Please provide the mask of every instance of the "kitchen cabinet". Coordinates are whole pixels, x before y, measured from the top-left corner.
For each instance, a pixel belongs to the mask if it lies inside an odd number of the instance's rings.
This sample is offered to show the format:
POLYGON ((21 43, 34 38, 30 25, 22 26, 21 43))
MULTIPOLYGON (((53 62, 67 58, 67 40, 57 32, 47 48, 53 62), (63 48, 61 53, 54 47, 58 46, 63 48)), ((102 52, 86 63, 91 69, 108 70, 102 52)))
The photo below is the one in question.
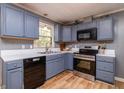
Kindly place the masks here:
POLYGON ((105 41, 109 40, 113 40, 114 36, 112 35, 114 35, 114 31, 113 18, 112 17, 108 17, 106 18, 102 18, 97 21, 97 40, 100 41, 104 41, 107 40, 105 41))
POLYGON ((33 38, 36 39, 34 38, 39 38, 39 17, 29 12, 25 12, 25 37, 33 38))
POLYGON ((100 80, 110 83, 112 83, 113 85, 114 81, 115 67, 115 57, 102 56, 98 56, 97 54, 96 59, 96 79, 100 80))
POLYGON ((11 36, 22 37, 24 34, 24 10, 21 9, 15 6, 7 4, 1 4, 1 16, 2 14, 1 18, 2 16, 1 21, 2 22, 1 25, 2 31, 1 29, 1 34, 5 36, 11 36))
MULTIPOLYGON (((58 57, 60 58, 53 59, 46 62, 46 79, 48 79, 54 76, 63 71, 64 71, 64 61, 63 57, 58 57)), ((50 55, 53 56, 57 56, 55 55, 50 55)), ((47 61, 47 56, 46 59, 47 61)), ((51 56, 51 58, 52 58, 52 57, 51 56)))
POLYGON ((39 17, 37 15, 27 11, 16 6, 12 4, 1 4, 1 16, 2 14, 1 19, 1 37, 7 37, 11 38, 13 37, 20 38, 24 38, 37 39, 39 36, 39 17))
POLYGON ((3 77, 4 77, 3 80, 3 87, 5 84, 5 88, 10 89, 22 89, 23 87, 23 61, 21 60, 14 60, 16 61, 6 62, 4 64, 3 77))
POLYGON ((58 58, 62 58, 64 56, 61 54, 57 54, 55 55, 47 55, 46 57, 46 61, 50 61, 58 58))
POLYGON ((88 29, 92 28, 96 28, 97 26, 96 20, 92 20, 94 21, 87 22, 83 22, 79 23, 77 29, 80 30, 88 29))
POLYGON ((104 71, 99 70, 97 71, 96 72, 96 76, 97 74, 96 79, 100 80, 110 83, 112 83, 113 85, 114 81, 114 77, 113 79, 114 73, 112 73, 104 71))
POLYGON ((77 30, 80 30, 85 29, 84 23, 82 22, 77 25, 78 26, 77 30))
POLYGON ((62 38, 62 28, 61 24, 55 24, 54 27, 54 41, 57 42, 61 42, 62 38))
POLYGON ((71 42, 71 34, 72 36, 71 31, 71 26, 63 26, 62 31, 62 41, 65 42, 71 42))
POLYGON ((78 27, 77 29, 78 26, 76 25, 72 25, 72 37, 71 35, 72 39, 71 41, 73 42, 77 41, 77 31, 78 27))
POLYGON ((18 68, 13 70, 7 71, 7 89, 21 89, 22 87, 22 81, 23 83, 22 78, 22 68, 18 68))
POLYGON ((72 70, 73 70, 73 54, 71 53, 68 53, 64 54, 64 61, 65 69, 72 70))

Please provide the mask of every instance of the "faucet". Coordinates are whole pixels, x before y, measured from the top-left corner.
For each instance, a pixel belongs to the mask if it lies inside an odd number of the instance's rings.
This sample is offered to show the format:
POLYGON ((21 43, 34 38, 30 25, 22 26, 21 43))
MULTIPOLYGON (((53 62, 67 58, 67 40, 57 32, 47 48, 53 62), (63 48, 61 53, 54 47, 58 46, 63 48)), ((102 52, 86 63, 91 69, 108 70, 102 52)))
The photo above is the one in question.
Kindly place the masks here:
POLYGON ((45 48, 45 52, 47 53, 49 49, 49 47, 47 47, 48 43, 46 43, 45 48))

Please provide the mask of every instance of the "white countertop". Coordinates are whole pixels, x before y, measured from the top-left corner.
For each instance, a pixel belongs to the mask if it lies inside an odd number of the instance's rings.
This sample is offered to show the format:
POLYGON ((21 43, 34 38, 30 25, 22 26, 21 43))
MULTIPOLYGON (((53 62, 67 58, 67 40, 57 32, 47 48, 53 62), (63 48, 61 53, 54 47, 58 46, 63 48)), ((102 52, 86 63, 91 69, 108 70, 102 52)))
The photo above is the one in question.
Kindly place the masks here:
POLYGON ((45 56, 54 55, 66 53, 70 53, 77 52, 77 50, 67 51, 60 51, 59 49, 55 48, 53 49, 52 50, 52 51, 56 51, 56 53, 52 53, 48 54, 50 53, 46 54, 42 54, 38 52, 44 52, 44 49, 27 49, 13 50, 1 50, 1 55, 0 55, 3 61, 5 62, 9 62, 10 61, 23 59, 35 57, 45 56))
POLYGON ((106 50, 105 48, 104 53, 98 53, 97 56, 105 56, 112 57, 116 57, 115 54, 115 50, 107 49, 106 50))
MULTIPOLYGON (((74 47, 71 51, 60 51, 60 49, 58 48, 52 48, 52 51, 56 51, 56 53, 44 54, 38 53, 40 52, 44 52, 44 49, 25 49, 11 50, 2 50, 0 51, 1 53, 0 52, 1 56, 0 54, 1 59, 5 62, 7 62, 15 60, 23 59, 35 57, 45 56, 54 55, 66 53, 73 53, 79 51, 79 49, 75 49, 74 47)), ((97 56, 102 56, 115 57, 115 50, 113 50, 105 49, 104 54, 102 53, 98 53, 97 56)))

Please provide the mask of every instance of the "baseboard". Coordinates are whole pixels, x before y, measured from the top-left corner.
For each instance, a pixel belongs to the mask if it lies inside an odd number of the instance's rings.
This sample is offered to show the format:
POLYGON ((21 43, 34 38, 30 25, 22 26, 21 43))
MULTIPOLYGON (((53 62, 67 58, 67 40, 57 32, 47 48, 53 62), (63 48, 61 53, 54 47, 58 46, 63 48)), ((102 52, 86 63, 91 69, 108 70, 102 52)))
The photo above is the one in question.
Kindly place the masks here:
POLYGON ((115 77, 115 80, 118 81, 124 82, 124 78, 119 77, 115 77))

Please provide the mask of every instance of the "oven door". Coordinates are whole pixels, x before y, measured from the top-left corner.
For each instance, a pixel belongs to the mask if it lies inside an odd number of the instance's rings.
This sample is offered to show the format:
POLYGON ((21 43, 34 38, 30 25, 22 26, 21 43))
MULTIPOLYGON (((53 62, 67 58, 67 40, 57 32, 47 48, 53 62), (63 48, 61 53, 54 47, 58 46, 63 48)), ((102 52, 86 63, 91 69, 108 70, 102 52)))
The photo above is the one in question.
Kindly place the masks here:
POLYGON ((74 70, 76 70, 80 72, 81 72, 95 76, 95 71, 96 73, 95 68, 96 70, 96 65, 95 61, 87 60, 82 59, 74 58, 73 67, 74 65, 74 70))

